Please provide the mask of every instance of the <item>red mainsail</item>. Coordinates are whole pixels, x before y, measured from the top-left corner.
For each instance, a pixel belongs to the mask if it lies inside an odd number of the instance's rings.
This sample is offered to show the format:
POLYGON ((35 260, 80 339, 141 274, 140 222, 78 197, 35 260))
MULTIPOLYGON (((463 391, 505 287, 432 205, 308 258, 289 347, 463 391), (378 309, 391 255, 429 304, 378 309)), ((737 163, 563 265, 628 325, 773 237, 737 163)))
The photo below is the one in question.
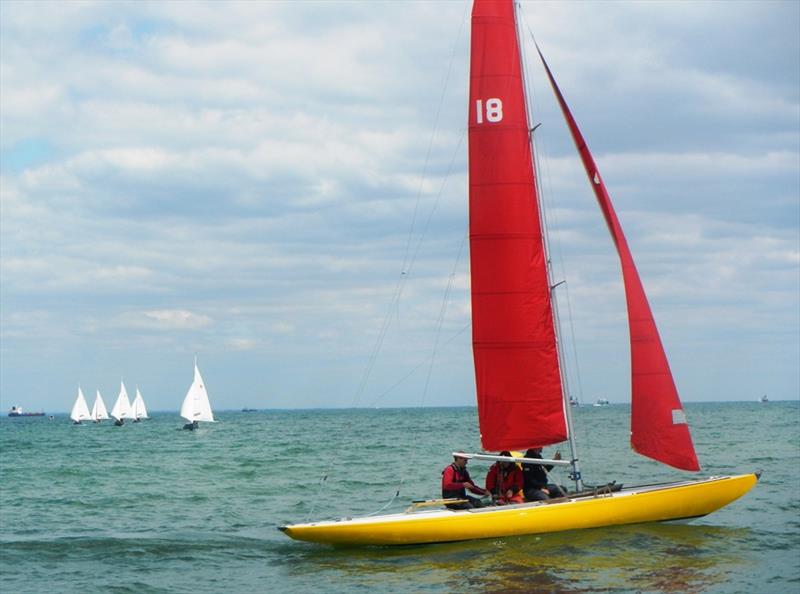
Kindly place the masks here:
POLYGON ((482 447, 489 451, 516 450, 565 441, 567 432, 546 258, 532 162, 529 129, 513 4, 511 0, 475 0, 472 13, 472 32, 469 113, 469 200, 473 349, 482 447))
POLYGON ((596 165, 587 145, 540 50, 540 56, 552 86, 617 249, 621 263, 629 320, 632 384, 631 443, 634 451, 676 468, 692 471, 700 469, 683 409, 650 307, 624 234, 596 165))

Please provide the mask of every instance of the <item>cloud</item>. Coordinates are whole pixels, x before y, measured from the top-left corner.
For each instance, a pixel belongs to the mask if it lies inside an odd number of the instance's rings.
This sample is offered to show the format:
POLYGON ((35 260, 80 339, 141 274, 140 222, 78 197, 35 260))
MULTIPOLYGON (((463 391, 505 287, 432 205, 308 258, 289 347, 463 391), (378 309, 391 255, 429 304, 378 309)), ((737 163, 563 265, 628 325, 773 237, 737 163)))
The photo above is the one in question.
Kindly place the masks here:
MULTIPOLYGON (((16 3, 0 6, 0 300, 0 394, 8 392, 12 364, 23 379, 43 347, 63 354, 54 364, 53 383, 64 383, 85 360, 97 373, 134 364, 169 377, 170 357, 199 351, 221 363, 219 381, 233 386, 242 374, 263 382, 262 374, 292 393, 298 373, 325 387, 327 402, 347 405, 384 324, 388 324, 375 384, 393 385, 436 341, 459 335, 450 348, 464 357, 447 372, 471 379, 468 331, 469 301, 466 194, 465 91, 468 79, 468 2, 393 3, 282 2, 180 3, 16 3), (455 273, 454 288, 441 331, 437 323, 450 273, 455 273), (399 284, 403 287, 399 306, 389 308, 399 284)), ((666 339, 682 346, 695 340, 698 326, 714 341, 736 325, 738 345, 765 344, 776 334, 773 354, 797 352, 797 228, 798 96, 797 3, 739 2, 734 9, 724 4, 527 3, 522 7, 570 101, 609 187, 666 339), (761 39, 757 46, 744 47, 740 39, 761 39)), ((626 377, 606 380, 605 371, 626 361, 624 302, 615 253, 549 89, 530 60, 537 148, 558 278, 567 278, 575 327, 591 378, 624 392, 626 377)), ((468 387, 459 379, 442 401, 472 403, 468 387)), ((683 360, 685 378, 702 394, 704 371, 683 360)), ((794 387, 787 370, 777 384, 794 387)), ((397 394, 406 403, 415 391, 397 394)))
POLYGON ((230 338, 226 340, 226 345, 233 350, 238 351, 246 351, 253 350, 257 348, 259 344, 257 340, 248 338, 230 338))
POLYGON ((212 319, 205 315, 195 313, 185 310, 154 310, 143 312, 144 318, 160 329, 195 329, 207 327, 213 323, 212 319))

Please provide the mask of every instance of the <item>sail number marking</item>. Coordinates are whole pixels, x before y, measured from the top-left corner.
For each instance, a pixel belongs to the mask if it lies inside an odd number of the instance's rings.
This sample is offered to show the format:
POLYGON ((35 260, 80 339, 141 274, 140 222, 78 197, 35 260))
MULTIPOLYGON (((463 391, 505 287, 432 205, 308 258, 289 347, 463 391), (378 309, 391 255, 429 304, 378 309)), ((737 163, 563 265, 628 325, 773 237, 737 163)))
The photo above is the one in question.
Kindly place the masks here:
POLYGON ((478 124, 482 124, 484 121, 491 123, 496 123, 502 121, 503 117, 503 107, 502 100, 498 98, 490 98, 485 101, 485 105, 482 99, 476 100, 476 119, 478 124))

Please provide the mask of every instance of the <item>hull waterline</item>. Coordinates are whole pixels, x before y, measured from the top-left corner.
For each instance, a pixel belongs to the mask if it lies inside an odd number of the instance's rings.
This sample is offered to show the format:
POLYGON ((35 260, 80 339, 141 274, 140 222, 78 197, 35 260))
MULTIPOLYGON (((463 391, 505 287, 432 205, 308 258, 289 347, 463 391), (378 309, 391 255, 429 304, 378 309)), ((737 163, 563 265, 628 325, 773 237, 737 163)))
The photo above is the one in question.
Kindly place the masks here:
POLYGON ((698 481, 634 487, 612 493, 569 499, 557 502, 541 502, 466 510, 439 510, 281 526, 281 530, 293 539, 326 544, 351 546, 420 544, 535 534, 639 523, 671 521, 700 517, 716 511, 747 493, 757 482, 759 473, 715 478, 698 481))

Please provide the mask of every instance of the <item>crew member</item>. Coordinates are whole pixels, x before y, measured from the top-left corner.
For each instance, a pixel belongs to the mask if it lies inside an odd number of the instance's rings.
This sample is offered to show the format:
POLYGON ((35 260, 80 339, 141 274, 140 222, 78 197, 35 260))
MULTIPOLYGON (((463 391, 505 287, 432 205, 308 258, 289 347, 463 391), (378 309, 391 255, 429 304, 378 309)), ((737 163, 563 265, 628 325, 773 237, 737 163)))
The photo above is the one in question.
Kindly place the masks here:
MULTIPOLYGON (((553 465, 531 464, 523 464, 523 470, 524 496, 526 501, 538 501, 558 497, 563 497, 566 495, 559 486, 548 482, 548 477, 547 472, 553 468, 553 465)), ((542 459, 542 447, 537 447, 528 449, 525 454, 526 458, 542 459)), ((561 460, 561 455, 558 450, 553 457, 554 460, 561 460)))
POLYGON ((472 480, 466 468, 467 462, 466 458, 458 456, 454 456, 454 462, 447 467, 442 472, 442 498, 448 499, 450 498, 465 499, 465 502, 456 504, 447 504, 446 507, 453 509, 467 509, 483 507, 483 503, 480 499, 467 495, 466 490, 484 496, 489 494, 489 492, 475 485, 472 480))
MULTIPOLYGON (((496 504, 501 505, 512 503, 523 503, 524 499, 522 493, 524 484, 522 471, 515 462, 498 461, 490 467, 489 471, 486 478, 486 489, 492 493, 492 497, 496 504)), ((510 452, 504 450, 499 456, 511 456, 510 452)))

